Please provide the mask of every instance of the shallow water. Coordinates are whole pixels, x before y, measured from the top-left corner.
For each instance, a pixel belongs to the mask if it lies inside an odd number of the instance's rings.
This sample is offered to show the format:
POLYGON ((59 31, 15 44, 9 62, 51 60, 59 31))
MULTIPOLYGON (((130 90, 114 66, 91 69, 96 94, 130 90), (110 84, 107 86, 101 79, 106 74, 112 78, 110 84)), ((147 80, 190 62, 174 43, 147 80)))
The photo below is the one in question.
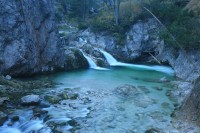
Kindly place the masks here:
MULTIPOLYGON (((31 115, 31 111, 15 111, 15 115, 19 115, 21 120, 10 128, 5 124, 0 129, 0 133, 27 133, 33 130, 38 131, 35 133, 40 133, 39 131, 53 121, 55 123, 61 123, 74 120, 78 123, 78 128, 74 129, 73 132, 80 133, 134 133, 132 132, 142 133, 151 128, 160 128, 166 131, 173 130, 170 122, 171 120, 170 115, 174 109, 173 104, 175 103, 166 96, 166 92, 172 89, 166 84, 158 82, 160 78, 165 77, 170 80, 173 80, 173 75, 151 70, 135 69, 124 67, 112 67, 107 71, 100 71, 93 69, 78 71, 64 72, 48 76, 58 84, 60 84, 50 92, 55 94, 67 88, 75 88, 71 90, 79 94, 79 99, 75 100, 64 100, 59 103, 48 108, 43 109, 48 111, 51 118, 44 122, 40 119, 29 121, 31 115), (138 92, 133 95, 126 96, 116 93, 116 87, 123 86, 126 85, 136 86, 135 92, 136 90, 138 92)), ((67 124, 59 127, 59 131, 66 133, 73 129, 72 125, 67 124)))
POLYGON ((92 110, 89 115, 91 118, 86 119, 83 127, 76 132, 102 133, 106 133, 115 132, 119 133, 124 132, 135 132, 139 133, 154 127, 166 129, 170 128, 170 122, 171 120, 170 115, 173 109, 173 101, 170 101, 166 94, 168 90, 172 89, 165 84, 157 82, 161 78, 165 76, 166 77, 171 80, 173 80, 173 76, 168 74, 163 73, 149 70, 135 70, 127 68, 119 67, 114 67, 109 71, 99 71, 91 69, 87 70, 70 72, 62 73, 54 75, 53 79, 58 83, 62 83, 61 88, 68 87, 82 88, 76 91, 83 94, 87 94, 93 103, 88 105, 92 108, 92 110), (126 97, 115 94, 115 88, 119 86, 123 86, 125 84, 136 86, 138 91, 140 92, 139 95, 132 97, 126 97), (162 90, 158 90, 154 88, 162 88, 162 90), (93 94, 88 94, 89 91, 91 93, 93 94))

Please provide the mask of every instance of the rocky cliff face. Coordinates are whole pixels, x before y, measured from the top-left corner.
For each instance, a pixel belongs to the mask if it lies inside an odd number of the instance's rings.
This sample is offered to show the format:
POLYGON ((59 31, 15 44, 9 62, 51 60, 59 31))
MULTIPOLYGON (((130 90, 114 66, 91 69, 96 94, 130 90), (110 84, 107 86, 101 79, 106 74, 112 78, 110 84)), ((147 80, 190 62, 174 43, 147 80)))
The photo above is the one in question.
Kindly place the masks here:
POLYGON ((164 64, 168 64, 172 66, 175 72, 176 76, 187 81, 192 82, 196 80, 200 75, 200 67, 196 67, 200 65, 200 52, 194 50, 189 51, 185 51, 180 49, 176 49, 167 44, 166 44, 160 39, 158 34, 159 34, 160 27, 156 20, 152 19, 151 19, 145 22, 139 22, 133 26, 131 30, 127 33, 127 42, 125 46, 127 47, 130 56, 132 61, 133 60, 139 58, 139 60, 146 60, 146 59, 151 62, 154 60, 155 61, 150 55, 150 54, 156 57, 160 62, 164 64), (145 57, 146 58, 141 58, 141 57, 145 57))
POLYGON ((200 80, 198 77, 198 81, 197 79, 194 87, 192 91, 183 104, 180 111, 177 113, 178 117, 179 117, 185 121, 188 120, 188 121, 196 123, 199 127, 200 125, 200 117, 199 119, 200 113, 200 80))
POLYGON ((64 54, 64 50, 62 48, 62 43, 59 39, 55 28, 54 17, 55 12, 53 6, 52 0, 1 0, 0 5, 0 51, 0 72, 4 74, 8 74, 16 76, 19 75, 28 75, 37 73, 42 72, 52 71, 55 69, 64 67, 64 58, 62 58, 64 54))

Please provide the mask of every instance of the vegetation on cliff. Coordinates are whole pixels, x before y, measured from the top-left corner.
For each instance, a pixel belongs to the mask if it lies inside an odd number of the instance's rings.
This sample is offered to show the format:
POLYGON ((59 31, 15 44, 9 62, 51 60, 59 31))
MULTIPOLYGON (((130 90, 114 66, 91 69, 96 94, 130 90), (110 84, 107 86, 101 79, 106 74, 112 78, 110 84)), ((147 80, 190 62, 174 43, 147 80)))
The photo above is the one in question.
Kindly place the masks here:
MULTIPOLYGON (((102 2, 97 0, 92 2, 94 4, 91 4, 91 0, 89 1, 85 0, 85 3, 80 3, 79 1, 61 0, 67 2, 68 2, 68 10, 65 11, 66 17, 77 22, 80 29, 84 29, 89 27, 95 32, 106 32, 111 35, 115 37, 116 44, 125 44, 125 34, 130 28, 133 24, 139 20, 145 20, 149 18, 155 17, 161 24, 161 35, 160 33, 161 38, 165 40, 168 44, 178 48, 182 48, 187 50, 192 49, 200 49, 200 41, 199 37, 200 33, 200 16, 199 18, 200 12, 199 0, 166 0, 162 1, 158 0, 147 0, 143 1, 131 0, 121 0, 119 4, 119 22, 120 23, 116 24, 116 18, 115 3, 118 1, 109 0, 105 0, 102 2), (95 10, 90 10, 93 8, 95 10)), ((64 10, 66 6, 60 6, 60 9, 64 10)))

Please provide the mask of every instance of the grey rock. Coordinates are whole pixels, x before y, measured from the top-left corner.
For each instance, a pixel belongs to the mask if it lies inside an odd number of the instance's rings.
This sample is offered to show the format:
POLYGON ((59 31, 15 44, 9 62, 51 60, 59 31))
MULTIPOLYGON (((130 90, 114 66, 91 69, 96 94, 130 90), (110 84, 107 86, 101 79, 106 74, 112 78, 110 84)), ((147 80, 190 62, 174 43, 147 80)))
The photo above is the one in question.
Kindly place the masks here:
POLYGON ((19 116, 14 116, 11 118, 12 122, 20 121, 19 120, 19 116))
POLYGON ((160 80, 160 82, 169 82, 169 81, 166 77, 162 77, 160 80))
POLYGON ((7 97, 1 97, 0 100, 0 106, 1 106, 5 103, 3 102, 9 101, 9 98, 7 97))
POLYGON ((88 62, 87 61, 80 50, 76 48, 73 48, 65 50, 65 62, 64 69, 67 70, 79 69, 84 68, 88 68, 89 66, 88 62))
POLYGON ((2 126, 4 122, 8 119, 8 115, 0 111, 0 126, 2 126))
POLYGON ((4 74, 8 74, 12 76, 29 75, 44 72, 49 72, 58 68, 62 68, 64 65, 64 52, 61 40, 58 37, 57 32, 55 29, 55 21, 54 23, 55 15, 54 6, 52 0, 45 0, 37 1, 29 0, 25 1, 21 0, 2 0, 0 3, 0 8, 1 8, 0 12, 1 16, 0 21, 1 24, 0 29, 0 72, 4 74))
POLYGON ((200 114, 199 109, 200 111, 200 88, 199 90, 200 86, 200 78, 198 78, 198 80, 196 82, 194 87, 188 97, 184 102, 182 105, 182 106, 178 113, 177 111, 178 118, 180 118, 184 120, 185 121, 193 121, 195 118, 195 122, 198 124, 200 121, 200 117, 199 119, 200 114))
POLYGON ((5 79, 10 80, 13 78, 9 75, 6 75, 5 79))
POLYGON ((39 95, 29 95, 22 97, 21 100, 22 105, 38 105, 40 103, 40 99, 39 95))
POLYGON ((135 95, 138 95, 142 92, 138 91, 138 89, 134 86, 125 84, 125 85, 120 86, 115 88, 116 95, 117 94, 118 94, 124 97, 131 97, 135 95))
POLYGON ((44 127, 38 131, 36 132, 39 133, 53 133, 51 129, 48 127, 44 127))

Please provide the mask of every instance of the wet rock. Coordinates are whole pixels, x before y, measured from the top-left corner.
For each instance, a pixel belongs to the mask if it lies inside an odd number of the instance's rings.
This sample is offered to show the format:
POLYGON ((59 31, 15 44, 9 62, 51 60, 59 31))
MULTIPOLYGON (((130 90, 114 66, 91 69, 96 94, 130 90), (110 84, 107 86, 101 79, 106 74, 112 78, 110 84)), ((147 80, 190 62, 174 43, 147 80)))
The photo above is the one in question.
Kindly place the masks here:
POLYGON ((41 101, 40 104, 40 108, 46 108, 50 107, 50 104, 49 103, 45 101, 41 101))
POLYGON ((48 127, 44 127, 38 131, 36 132, 39 133, 53 133, 51 129, 48 127))
POLYGON ((8 115, 0 111, 0 126, 2 126, 4 122, 8 119, 8 115))
POLYGON ((159 129, 155 128, 153 128, 146 130, 145 133, 162 133, 159 129))
POLYGON ((161 104, 162 107, 166 109, 170 108, 170 104, 165 102, 161 104))
POLYGON ((22 97, 21 100, 22 105, 38 105, 40 103, 40 99, 39 95, 29 95, 22 97))
POLYGON ((69 93, 68 95, 69 99, 74 100, 76 100, 79 96, 79 94, 77 93, 69 93))
POLYGON ((164 89, 162 88, 157 86, 152 88, 154 88, 154 89, 158 91, 162 91, 164 89))
POLYGON ((59 103, 60 99, 61 100, 58 96, 46 95, 45 98, 45 100, 49 102, 50 103, 55 104, 59 103))
POLYGON ((68 123, 69 125, 74 127, 79 125, 77 121, 75 120, 72 120, 68 121, 68 123))
POLYGON ((19 116, 13 116, 11 119, 12 123, 13 122, 19 121, 19 116))
POLYGON ((0 106, 1 106, 7 101, 9 101, 9 98, 7 97, 1 97, 0 100, 0 106))
POLYGON ((6 75, 5 79, 7 80, 11 80, 12 78, 10 75, 6 75))
POLYGON ((80 50, 76 48, 73 48, 65 50, 65 61, 66 59, 65 63, 66 62, 65 66, 65 70, 70 70, 79 69, 88 68, 89 66, 88 62, 87 61, 80 50))
POLYGON ((165 82, 169 82, 169 81, 166 77, 162 77, 159 81, 164 83, 165 82))
POLYGON ((142 92, 138 91, 138 90, 135 86, 129 85, 125 84, 127 85, 120 86, 115 88, 115 92, 120 95, 124 97, 128 96, 129 97, 136 95, 138 95, 142 92))
POLYGON ((33 115, 37 117, 41 117, 40 116, 48 113, 48 111, 40 109, 41 108, 33 108, 33 115))
POLYGON ((138 86, 139 89, 143 91, 143 92, 147 94, 148 93, 150 93, 150 90, 144 86, 138 86))
POLYGON ((62 100, 66 100, 70 98, 69 97, 67 93, 65 92, 62 93, 57 96, 61 97, 62 100))

